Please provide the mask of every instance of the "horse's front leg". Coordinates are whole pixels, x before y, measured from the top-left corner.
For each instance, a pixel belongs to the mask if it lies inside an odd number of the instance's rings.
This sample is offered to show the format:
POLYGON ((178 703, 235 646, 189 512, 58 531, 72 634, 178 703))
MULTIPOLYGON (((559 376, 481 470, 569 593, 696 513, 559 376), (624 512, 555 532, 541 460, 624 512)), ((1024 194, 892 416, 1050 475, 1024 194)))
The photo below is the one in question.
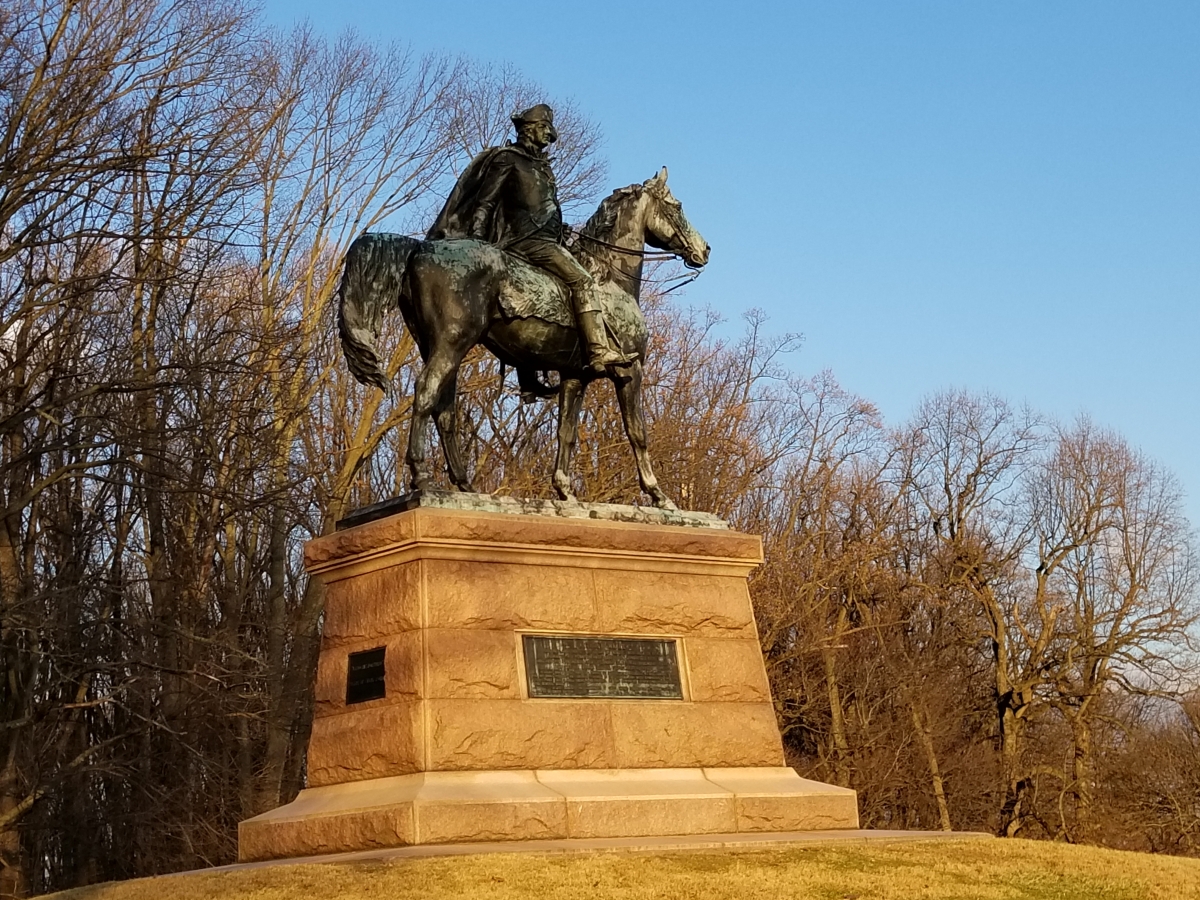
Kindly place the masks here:
POLYGON ((641 402, 642 378, 642 366, 640 360, 635 362, 626 370, 629 376, 614 380, 619 404, 622 413, 625 430, 634 453, 641 489, 654 500, 655 507, 676 510, 676 506, 660 487, 653 472, 648 452, 645 423, 641 402))
POLYGON ((574 378, 564 378, 560 381, 559 396, 558 448, 553 484, 560 498, 564 500, 575 500, 570 476, 572 459, 578 443, 578 420, 586 386, 582 380, 574 378))

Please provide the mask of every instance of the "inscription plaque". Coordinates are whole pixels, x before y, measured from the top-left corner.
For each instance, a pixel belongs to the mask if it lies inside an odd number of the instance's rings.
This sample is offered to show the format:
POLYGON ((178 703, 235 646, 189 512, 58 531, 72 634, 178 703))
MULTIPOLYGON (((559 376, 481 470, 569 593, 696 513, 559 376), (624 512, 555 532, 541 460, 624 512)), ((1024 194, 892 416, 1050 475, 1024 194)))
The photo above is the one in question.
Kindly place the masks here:
POLYGON ((612 698, 683 699, 675 640, 592 636, 552 636, 524 635, 523 642, 528 689, 530 698, 612 698))
POLYGON ((347 675, 346 700, 347 705, 385 697, 385 646, 368 650, 349 654, 347 675))

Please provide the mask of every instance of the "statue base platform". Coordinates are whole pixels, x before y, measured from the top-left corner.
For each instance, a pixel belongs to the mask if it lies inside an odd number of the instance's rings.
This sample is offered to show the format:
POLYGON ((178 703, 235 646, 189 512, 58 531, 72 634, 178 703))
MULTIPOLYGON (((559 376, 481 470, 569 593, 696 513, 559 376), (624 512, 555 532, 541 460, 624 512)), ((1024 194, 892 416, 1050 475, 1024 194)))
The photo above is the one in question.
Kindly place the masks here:
POLYGON ((500 841, 809 831, 857 828, 856 796, 851 790, 802 779, 789 767, 751 768, 430 772, 307 789, 291 804, 245 822, 239 827, 239 857, 242 862, 412 845, 500 841))
POLYGON ((308 760, 308 786, 293 803, 240 823, 239 859, 248 861, 429 843, 847 829, 858 827, 855 792, 798 778, 785 764, 746 583, 761 558, 760 538, 734 531, 710 515, 573 503, 532 510, 527 502, 468 495, 426 494, 394 501, 404 507, 346 519, 349 527, 306 544, 305 566, 326 584, 326 605, 308 760))

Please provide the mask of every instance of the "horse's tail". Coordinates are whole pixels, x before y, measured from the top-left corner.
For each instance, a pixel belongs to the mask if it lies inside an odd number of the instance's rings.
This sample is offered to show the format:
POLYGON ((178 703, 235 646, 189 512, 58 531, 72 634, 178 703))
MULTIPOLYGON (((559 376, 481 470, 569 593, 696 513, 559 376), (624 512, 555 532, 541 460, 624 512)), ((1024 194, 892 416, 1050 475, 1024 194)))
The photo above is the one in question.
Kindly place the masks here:
POLYGON ((375 346, 385 309, 398 302, 408 261, 422 241, 402 235, 366 233, 357 238, 347 252, 338 293, 339 310, 338 323, 344 357, 351 372, 359 382, 388 390, 381 360, 375 346))

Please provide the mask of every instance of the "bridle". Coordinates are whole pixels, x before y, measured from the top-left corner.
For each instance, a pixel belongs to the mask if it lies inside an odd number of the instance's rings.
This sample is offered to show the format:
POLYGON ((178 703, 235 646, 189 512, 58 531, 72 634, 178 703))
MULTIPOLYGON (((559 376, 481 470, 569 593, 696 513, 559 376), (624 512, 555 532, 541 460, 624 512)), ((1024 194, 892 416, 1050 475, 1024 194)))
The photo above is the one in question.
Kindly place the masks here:
MULTIPOLYGON (((682 252, 662 251, 648 251, 644 249, 633 249, 622 247, 565 226, 567 231, 577 238, 623 255, 637 257, 645 261, 664 261, 683 257, 682 252)), ((687 274, 666 279, 658 283, 679 282, 660 292, 664 295, 695 281, 702 272, 702 268, 690 266, 685 262, 693 271, 687 274)), ((604 260, 599 260, 615 274, 624 276, 616 267, 604 260)), ((677 234, 681 230, 676 228, 677 234)))

